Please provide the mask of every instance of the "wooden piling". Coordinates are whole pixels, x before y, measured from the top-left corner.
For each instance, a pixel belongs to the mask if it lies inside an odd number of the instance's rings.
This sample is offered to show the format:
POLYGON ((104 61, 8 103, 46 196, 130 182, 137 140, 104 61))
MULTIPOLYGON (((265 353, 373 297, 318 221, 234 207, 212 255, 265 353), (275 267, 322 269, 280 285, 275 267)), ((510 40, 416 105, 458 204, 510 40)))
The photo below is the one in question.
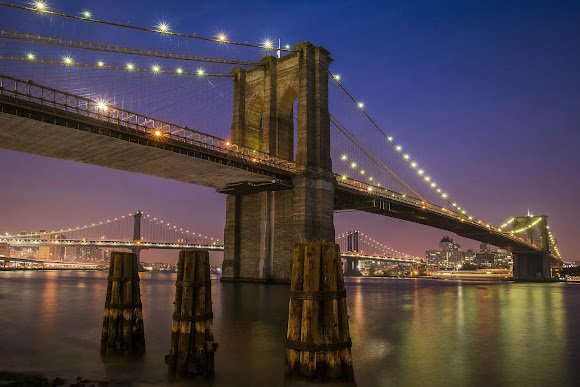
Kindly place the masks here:
POLYGON ((139 280, 137 256, 133 253, 112 252, 111 255, 103 322, 103 326, 100 351, 104 358, 112 355, 133 356, 141 356, 145 351, 145 343, 139 280))
POLYGON ((339 246, 333 243, 322 242, 297 243, 293 252, 286 351, 287 355, 286 368, 286 378, 292 378, 297 376, 327 380, 354 381, 352 364, 351 345, 346 304, 346 295, 339 246))
POLYGON ((199 375, 210 376, 214 374, 214 353, 218 347, 214 340, 212 330, 212 323, 213 319, 211 297, 211 286, 209 262, 209 255, 207 251, 181 251, 179 255, 171 339, 170 353, 166 357, 166 362, 169 367, 168 372, 170 379, 180 379, 199 375))

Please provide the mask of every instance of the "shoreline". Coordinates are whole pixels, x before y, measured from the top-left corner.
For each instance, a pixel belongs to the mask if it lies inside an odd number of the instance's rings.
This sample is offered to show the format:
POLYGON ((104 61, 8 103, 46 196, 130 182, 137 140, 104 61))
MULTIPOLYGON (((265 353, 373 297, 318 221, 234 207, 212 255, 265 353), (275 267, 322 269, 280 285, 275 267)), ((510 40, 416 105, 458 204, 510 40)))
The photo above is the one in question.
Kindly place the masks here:
POLYGON ((14 371, 0 371, 0 385, 4 385, 12 387, 50 387, 57 386, 80 387, 106 387, 110 385, 110 382, 106 381, 94 380, 83 378, 79 376, 74 379, 70 378, 54 377, 48 377, 44 375, 32 372, 14 371))

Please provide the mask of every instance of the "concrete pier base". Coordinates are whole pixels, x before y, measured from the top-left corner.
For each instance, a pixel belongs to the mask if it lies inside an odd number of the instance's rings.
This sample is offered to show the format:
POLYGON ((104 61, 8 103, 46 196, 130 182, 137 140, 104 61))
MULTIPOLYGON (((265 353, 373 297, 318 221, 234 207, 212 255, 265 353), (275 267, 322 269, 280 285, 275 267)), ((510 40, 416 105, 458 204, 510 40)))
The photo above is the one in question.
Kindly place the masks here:
POLYGON ((357 266, 358 260, 347 258, 345 263, 344 276, 361 276, 362 274, 358 268, 357 266))
POLYGON ((530 253, 525 254, 522 253, 513 255, 513 276, 514 280, 531 281, 548 281, 552 280, 551 271, 551 260, 550 256, 546 254, 530 253))

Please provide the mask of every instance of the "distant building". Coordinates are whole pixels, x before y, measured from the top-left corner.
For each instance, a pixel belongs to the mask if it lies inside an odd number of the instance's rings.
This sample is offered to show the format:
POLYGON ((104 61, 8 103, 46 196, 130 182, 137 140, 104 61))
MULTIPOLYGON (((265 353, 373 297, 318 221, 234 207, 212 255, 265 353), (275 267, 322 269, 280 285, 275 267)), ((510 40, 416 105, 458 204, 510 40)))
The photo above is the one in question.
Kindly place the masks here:
POLYGON ((463 255, 460 249, 460 245, 454 242, 449 236, 445 236, 439 243, 439 250, 428 250, 426 253, 426 262, 428 270, 439 270, 452 269, 456 268, 463 263, 463 255))
POLYGON ((463 253, 460 249, 460 245, 454 242, 449 236, 445 236, 439 243, 439 250, 426 250, 426 259, 427 269, 431 271, 446 270, 454 270, 459 269, 466 265, 473 268, 500 268, 511 269, 513 265, 512 255, 509 251, 502 249, 495 249, 487 243, 481 243, 479 253, 472 250, 468 250, 463 253))
POLYGON ((103 261, 103 254, 102 249, 96 246, 78 246, 77 249, 77 255, 76 253, 77 262, 86 262, 99 263, 103 261))
MULTIPOLYGON (((46 246, 39 246, 37 253, 37 260, 54 261, 64 261, 65 255, 65 246, 61 245, 50 245, 46 246)), ((62 239, 66 239, 65 235, 53 234, 40 234, 41 239, 57 240, 62 239)))

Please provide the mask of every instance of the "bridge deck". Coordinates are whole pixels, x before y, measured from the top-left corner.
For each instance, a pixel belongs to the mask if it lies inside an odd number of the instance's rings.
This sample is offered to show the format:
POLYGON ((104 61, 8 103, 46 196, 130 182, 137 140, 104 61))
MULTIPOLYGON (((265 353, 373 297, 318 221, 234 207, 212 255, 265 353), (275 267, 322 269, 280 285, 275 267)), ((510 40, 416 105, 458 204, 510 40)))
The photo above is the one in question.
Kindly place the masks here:
POLYGON ((70 160, 127 171, 147 174, 220 189, 232 184, 245 181, 258 182, 267 182, 287 179, 288 173, 272 167, 242 159, 233 154, 228 154, 202 145, 188 144, 170 139, 156 140, 149 134, 89 118, 73 113, 51 112, 45 107, 30 103, 17 105, 3 97, 0 101, 0 143, 2 148, 45 156, 70 160))
POLYGON ((495 231, 483 224, 460 217, 457 213, 449 210, 444 211, 441 207, 435 209, 431 203, 418 201, 414 199, 403 199, 386 194, 366 192, 350 184, 339 183, 335 198, 335 210, 346 210, 350 209, 392 217, 449 231, 461 236, 509 250, 515 253, 541 253, 539 249, 527 242, 509 234, 495 231))

